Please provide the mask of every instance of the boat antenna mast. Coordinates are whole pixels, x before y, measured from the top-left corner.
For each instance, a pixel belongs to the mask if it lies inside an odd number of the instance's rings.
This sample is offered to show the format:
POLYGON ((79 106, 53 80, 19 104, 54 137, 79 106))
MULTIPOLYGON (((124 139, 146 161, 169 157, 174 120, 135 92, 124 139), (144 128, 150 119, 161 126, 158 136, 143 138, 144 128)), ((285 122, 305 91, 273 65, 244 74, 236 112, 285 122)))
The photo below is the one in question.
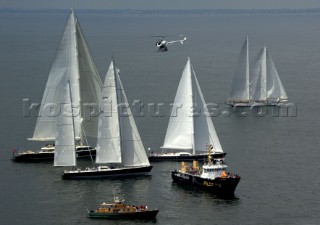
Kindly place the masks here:
MULTIPOLYGON (((92 166, 94 169, 95 165, 94 160, 92 155, 88 140, 87 141, 87 136, 84 129, 82 125, 82 121, 81 124, 81 129, 83 132, 85 139, 86 144, 89 150, 91 162, 92 162, 92 166)), ((83 144, 80 145, 83 146, 83 144)))
POLYGON ((113 189, 113 193, 114 203, 124 203, 124 199, 121 199, 119 195, 116 195, 115 191, 113 189))
POLYGON ((212 148, 213 150, 213 146, 210 144, 207 145, 208 155, 208 164, 211 164, 211 158, 212 160, 211 152, 212 148))
MULTIPOLYGON (((73 102, 72 97, 71 86, 69 78, 67 82, 67 83, 69 91, 70 98, 70 102, 71 112, 72 120, 73 134, 75 134, 75 130, 74 121, 73 113, 72 102, 73 102)), ((75 137, 73 137, 74 140, 73 141, 75 145, 75 137)))

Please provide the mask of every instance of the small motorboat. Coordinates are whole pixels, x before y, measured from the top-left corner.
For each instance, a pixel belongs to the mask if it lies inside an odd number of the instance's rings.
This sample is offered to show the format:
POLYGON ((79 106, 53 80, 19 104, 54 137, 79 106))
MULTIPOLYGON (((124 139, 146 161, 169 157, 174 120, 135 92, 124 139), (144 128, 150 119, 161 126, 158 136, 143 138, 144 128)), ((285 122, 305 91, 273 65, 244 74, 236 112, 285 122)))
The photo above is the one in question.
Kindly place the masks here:
POLYGON ((159 210, 158 209, 150 210, 147 205, 127 205, 124 203, 124 199, 120 199, 118 196, 114 196, 114 202, 110 203, 104 203, 100 204, 98 208, 95 210, 88 210, 88 218, 105 219, 131 219, 150 220, 154 220, 159 210))

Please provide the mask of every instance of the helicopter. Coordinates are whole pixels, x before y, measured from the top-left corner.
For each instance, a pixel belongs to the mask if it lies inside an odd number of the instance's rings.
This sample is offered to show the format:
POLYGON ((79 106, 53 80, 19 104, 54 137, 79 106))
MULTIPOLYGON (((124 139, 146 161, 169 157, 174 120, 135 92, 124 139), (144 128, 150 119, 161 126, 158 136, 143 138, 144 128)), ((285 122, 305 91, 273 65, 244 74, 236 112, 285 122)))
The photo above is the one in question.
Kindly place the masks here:
POLYGON ((168 51, 168 46, 174 43, 180 42, 182 45, 187 39, 187 37, 184 37, 183 39, 171 41, 166 41, 164 38, 164 36, 153 36, 156 37, 161 37, 161 39, 159 39, 156 43, 156 47, 157 47, 159 52, 163 52, 168 51))

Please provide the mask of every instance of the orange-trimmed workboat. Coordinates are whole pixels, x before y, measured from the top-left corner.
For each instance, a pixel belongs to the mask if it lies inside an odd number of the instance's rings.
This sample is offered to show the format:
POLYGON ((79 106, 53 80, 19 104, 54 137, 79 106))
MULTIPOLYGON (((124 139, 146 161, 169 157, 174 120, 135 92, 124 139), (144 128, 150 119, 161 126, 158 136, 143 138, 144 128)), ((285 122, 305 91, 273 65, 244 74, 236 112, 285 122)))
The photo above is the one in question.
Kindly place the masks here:
POLYGON ((110 203, 103 203, 99 205, 99 206, 96 210, 92 210, 88 211, 88 217, 90 218, 105 219, 133 219, 148 220, 154 220, 159 210, 158 209, 150 210, 147 205, 127 205, 124 203, 124 199, 120 199, 118 196, 114 196, 114 202, 110 203))
POLYGON ((212 159, 211 157, 210 150, 211 146, 209 144, 208 149, 208 160, 201 168, 198 161, 194 161, 192 166, 188 166, 185 162, 182 162, 181 169, 172 171, 171 175, 173 180, 178 183, 185 184, 196 187, 206 190, 210 191, 218 195, 229 196, 233 196, 236 188, 240 180, 240 176, 231 173, 226 171, 227 167, 223 159, 212 159))

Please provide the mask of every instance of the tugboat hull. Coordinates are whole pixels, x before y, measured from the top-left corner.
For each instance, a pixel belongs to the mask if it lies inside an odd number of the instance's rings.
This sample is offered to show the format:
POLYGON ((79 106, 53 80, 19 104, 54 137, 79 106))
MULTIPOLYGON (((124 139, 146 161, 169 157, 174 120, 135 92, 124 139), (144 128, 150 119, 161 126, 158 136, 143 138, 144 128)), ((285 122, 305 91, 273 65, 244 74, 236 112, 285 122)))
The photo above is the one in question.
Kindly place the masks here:
MULTIPOLYGON (((196 160, 199 161, 203 161, 207 159, 208 155, 209 154, 204 154, 186 155, 175 155, 167 154, 169 155, 164 154, 160 154, 158 155, 150 155, 149 157, 149 161, 153 162, 160 161, 192 161, 196 160)), ((226 154, 227 153, 214 153, 216 154, 211 154, 212 158, 224 158, 226 154)))
POLYGON ((181 184, 185 184, 199 188, 209 191, 210 191, 216 194, 226 196, 233 196, 236 188, 240 180, 240 176, 236 176, 224 178, 206 179, 201 177, 186 173, 182 173, 178 171, 174 170, 176 171, 172 171, 172 177, 173 181, 174 181, 181 184))
POLYGON ((63 172, 62 177, 62 179, 68 180, 69 179, 74 179, 72 180, 81 179, 103 179, 112 177, 125 176, 131 176, 144 175, 148 174, 151 170, 153 166, 143 166, 141 167, 125 167, 121 168, 97 170, 97 169, 80 170, 68 171, 63 172))
POLYGON ((159 210, 149 210, 147 211, 139 212, 121 213, 99 213, 94 211, 90 211, 88 212, 88 216, 89 218, 102 219, 132 219, 149 220, 154 220, 159 210))

